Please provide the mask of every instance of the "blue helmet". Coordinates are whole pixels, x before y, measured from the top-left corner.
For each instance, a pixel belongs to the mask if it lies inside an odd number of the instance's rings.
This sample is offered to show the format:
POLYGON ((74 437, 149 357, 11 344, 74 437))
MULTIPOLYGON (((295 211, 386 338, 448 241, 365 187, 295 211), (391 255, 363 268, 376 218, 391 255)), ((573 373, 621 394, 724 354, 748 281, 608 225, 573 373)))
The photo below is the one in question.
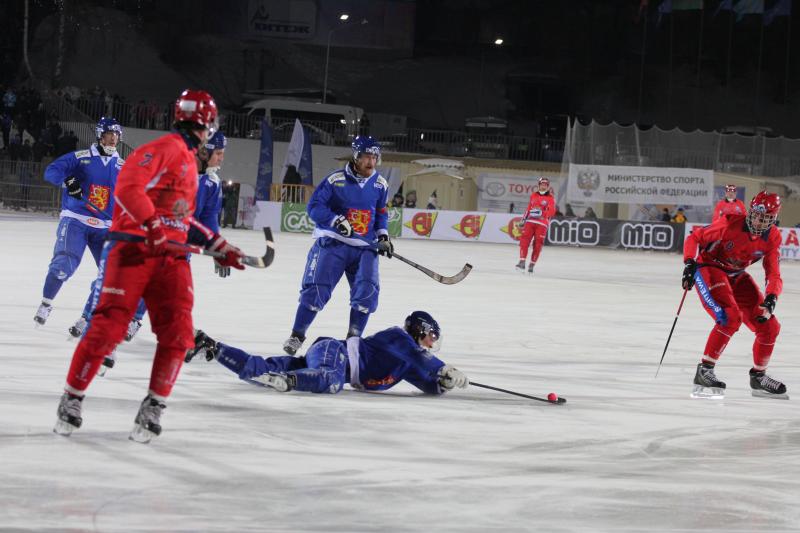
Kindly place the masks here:
POLYGON ((113 132, 118 134, 120 141, 122 138, 123 130, 121 125, 119 123, 115 118, 108 117, 101 117, 96 126, 96 137, 99 141, 103 134, 109 132, 113 132))
POLYGON ((429 334, 433 337, 434 343, 433 351, 436 351, 440 345, 441 331, 439 324, 429 313, 422 311, 414 311, 405 319, 405 330, 417 343, 429 334))
POLYGON ((357 160, 360 155, 364 153, 372 154, 377 157, 377 163, 380 164, 381 160, 381 146, 372 136, 356 136, 352 143, 353 155, 353 159, 357 160))
POLYGON ((227 144, 227 140, 225 136, 222 131, 217 130, 212 137, 206 141, 205 147, 209 152, 213 152, 215 150, 225 149, 227 144))

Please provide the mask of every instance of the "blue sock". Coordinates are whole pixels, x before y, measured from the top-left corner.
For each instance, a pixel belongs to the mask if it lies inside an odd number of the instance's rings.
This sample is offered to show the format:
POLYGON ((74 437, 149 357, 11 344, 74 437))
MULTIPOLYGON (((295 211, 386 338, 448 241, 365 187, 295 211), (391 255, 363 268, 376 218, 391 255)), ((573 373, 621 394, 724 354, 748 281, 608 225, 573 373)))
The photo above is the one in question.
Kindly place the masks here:
POLYGON ((314 311, 301 304, 298 307, 293 328, 293 333, 299 333, 304 337, 308 328, 315 318, 318 311, 314 311))
POLYGON ((63 284, 63 281, 58 279, 52 272, 48 272, 45 282, 43 290, 43 298, 51 300, 56 296, 63 284))
POLYGON ((350 313, 350 321, 347 335, 348 337, 355 336, 361 336, 365 328, 369 318, 369 313, 364 313, 354 308, 351 308, 350 313))

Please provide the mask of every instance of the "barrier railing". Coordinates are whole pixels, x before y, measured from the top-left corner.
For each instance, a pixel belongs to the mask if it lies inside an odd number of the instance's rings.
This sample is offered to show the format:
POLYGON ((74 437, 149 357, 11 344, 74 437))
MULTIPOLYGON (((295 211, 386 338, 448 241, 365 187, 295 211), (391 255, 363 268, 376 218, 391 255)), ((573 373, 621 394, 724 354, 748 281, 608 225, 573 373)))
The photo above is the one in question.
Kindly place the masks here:
POLYGON ((33 210, 47 212, 56 212, 60 211, 61 193, 60 189, 43 181, 44 164, 27 161, 18 161, 0 160, 0 204, 5 208, 25 210, 33 210))
POLYGON ((305 185, 272 184, 270 190, 270 201, 296 203, 308 203, 314 188, 310 186, 305 185))

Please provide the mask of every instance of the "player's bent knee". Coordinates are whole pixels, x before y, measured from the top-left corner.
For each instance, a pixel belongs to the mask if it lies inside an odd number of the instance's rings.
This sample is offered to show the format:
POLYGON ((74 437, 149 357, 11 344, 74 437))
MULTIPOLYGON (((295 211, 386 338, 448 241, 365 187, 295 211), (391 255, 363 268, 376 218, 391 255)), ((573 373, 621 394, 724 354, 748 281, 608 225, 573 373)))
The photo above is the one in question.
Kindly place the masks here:
POLYGON ((52 260, 48 269, 51 274, 61 281, 65 281, 73 275, 79 263, 72 257, 66 254, 57 254, 52 260))
POLYGON ((300 298, 300 304, 313 311, 319 311, 324 308, 328 301, 330 300, 332 292, 331 287, 327 285, 309 285, 302 288, 300 298))

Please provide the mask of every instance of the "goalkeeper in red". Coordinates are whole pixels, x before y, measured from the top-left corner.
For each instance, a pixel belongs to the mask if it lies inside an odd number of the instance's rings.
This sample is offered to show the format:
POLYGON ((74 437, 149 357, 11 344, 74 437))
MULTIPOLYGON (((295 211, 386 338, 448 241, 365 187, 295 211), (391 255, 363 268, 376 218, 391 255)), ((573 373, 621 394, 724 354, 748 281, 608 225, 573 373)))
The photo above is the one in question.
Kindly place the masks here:
POLYGON ((198 185, 198 178, 195 155, 197 149, 217 128, 217 108, 212 96, 203 91, 186 90, 175 103, 173 131, 137 149, 128 159, 129 165, 119 173, 115 190, 115 205, 111 226, 100 262, 104 277, 100 298, 90 325, 73 355, 57 414, 56 433, 67 435, 82 425, 82 404, 85 393, 103 360, 123 339, 140 298, 144 299, 157 340, 148 393, 141 404, 130 439, 147 443, 161 432, 160 417, 180 370, 186 351, 194 345, 192 318, 193 294, 192 279, 185 248, 176 243, 190 242, 225 254, 219 264, 241 269, 241 251, 192 218, 198 185))
POLYGON ((723 397, 726 385, 715 376, 714 368, 728 343, 743 323, 756 334, 753 349, 753 366, 749 373, 751 390, 754 396, 787 398, 786 385, 765 374, 781 325, 773 313, 783 285, 779 268, 781 233, 775 225, 781 205, 780 196, 763 191, 754 196, 746 215, 725 215, 708 226, 695 228, 685 241, 682 286, 687 290, 695 286, 704 307, 715 322, 695 375, 693 397, 723 397), (766 276, 765 296, 745 268, 761 260, 766 276))

